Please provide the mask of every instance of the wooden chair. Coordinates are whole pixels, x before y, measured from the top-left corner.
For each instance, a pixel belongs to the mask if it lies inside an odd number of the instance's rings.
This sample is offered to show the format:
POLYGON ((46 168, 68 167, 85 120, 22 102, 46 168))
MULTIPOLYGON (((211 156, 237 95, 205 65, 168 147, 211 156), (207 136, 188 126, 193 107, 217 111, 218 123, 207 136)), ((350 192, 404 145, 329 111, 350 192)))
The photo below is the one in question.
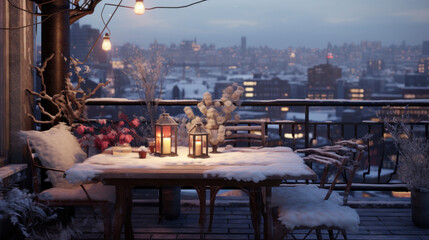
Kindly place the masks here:
POLYGON ((325 147, 297 150, 297 152, 302 152, 310 154, 304 158, 306 161, 317 162, 324 165, 324 171, 322 175, 319 187, 314 185, 310 185, 287 187, 279 187, 273 190, 272 203, 273 205, 274 239, 282 239, 289 234, 295 239, 293 231, 299 229, 310 229, 304 239, 315 229, 317 239, 322 239, 321 230, 328 230, 329 239, 336 239, 341 232, 345 240, 347 237, 346 230, 357 230, 359 222, 359 217, 355 210, 346 206, 354 175, 359 165, 365 147, 352 140, 340 141, 334 145, 325 147), (337 182, 344 172, 348 173, 347 185, 342 200, 339 194, 333 191, 337 182), (331 181, 329 189, 324 189, 326 182, 328 171, 333 165, 337 170, 334 179, 331 181), (335 237, 334 230, 339 230, 335 237))
MULTIPOLYGON (((266 120, 236 120, 234 121, 228 121, 227 124, 228 124, 225 128, 227 132, 231 132, 231 134, 225 136, 225 142, 221 145, 245 146, 256 146, 265 147, 267 137, 265 132, 266 120)), ((216 196, 218 192, 222 189, 222 186, 210 186, 210 208, 209 229, 210 232, 213 220, 215 203, 216 196)))
POLYGON ((237 121, 228 121, 227 124, 228 124, 225 128, 227 132, 231 132, 231 134, 225 136, 225 140, 223 145, 233 144, 235 146, 240 143, 247 143, 246 146, 265 146, 266 142, 266 135, 265 130, 266 120, 239 120, 237 121))
POLYGON ((35 199, 39 202, 49 206, 60 207, 68 207, 87 206, 100 209, 104 220, 104 240, 111 239, 112 220, 111 211, 113 202, 115 195, 115 191, 113 187, 105 186, 100 183, 82 184, 80 186, 72 188, 63 188, 53 187, 40 192, 39 182, 39 169, 64 173, 65 170, 43 167, 37 157, 37 153, 33 152, 29 141, 27 139, 27 148, 30 155, 31 162, 30 163, 32 176, 33 192, 39 196, 35 199))

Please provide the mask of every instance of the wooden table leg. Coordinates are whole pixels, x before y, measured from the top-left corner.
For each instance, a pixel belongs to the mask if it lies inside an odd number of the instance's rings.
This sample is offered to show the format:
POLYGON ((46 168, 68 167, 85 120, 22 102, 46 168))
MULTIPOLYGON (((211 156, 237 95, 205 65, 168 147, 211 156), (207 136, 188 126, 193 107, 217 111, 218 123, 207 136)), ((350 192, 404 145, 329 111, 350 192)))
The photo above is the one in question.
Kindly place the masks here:
POLYGON ((116 201, 114 213, 113 240, 120 240, 121 237, 122 227, 125 223, 125 235, 126 239, 133 239, 133 235, 131 222, 132 198, 132 188, 128 187, 120 186, 116 186, 116 201))
POLYGON ((259 187, 249 187, 247 193, 249 196, 249 205, 251 214, 252 222, 255 234, 255 240, 259 240, 260 239, 261 231, 260 227, 261 223, 261 204, 262 206, 261 199, 261 188, 259 187))
POLYGON ((200 215, 199 219, 200 229, 200 239, 204 239, 204 232, 206 213, 206 187, 204 186, 196 186, 194 187, 196 190, 199 198, 200 206, 200 215))
POLYGON ((263 200, 264 206, 264 215, 263 213, 264 219, 264 238, 265 240, 269 240, 273 238, 273 226, 272 217, 271 204, 271 200, 272 188, 269 186, 265 187, 263 191, 262 190, 264 201, 263 200))
POLYGON ((222 186, 210 186, 210 213, 209 222, 208 231, 211 232, 211 230, 213 222, 214 212, 216 196, 218 192, 222 189, 222 186))

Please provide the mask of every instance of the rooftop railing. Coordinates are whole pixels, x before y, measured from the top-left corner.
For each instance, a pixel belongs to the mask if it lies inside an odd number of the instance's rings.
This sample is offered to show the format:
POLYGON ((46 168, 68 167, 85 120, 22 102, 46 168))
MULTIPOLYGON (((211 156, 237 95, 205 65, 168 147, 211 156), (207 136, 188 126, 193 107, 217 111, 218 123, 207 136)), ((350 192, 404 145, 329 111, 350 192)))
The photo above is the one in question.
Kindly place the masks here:
MULTIPOLYGON (((399 179, 397 172, 400 160, 399 155, 394 143, 390 137, 382 119, 372 119, 378 116, 375 112, 400 115, 404 113, 411 113, 411 127, 421 136, 429 139, 429 123, 428 119, 429 107, 429 100, 424 99, 408 100, 364 100, 360 101, 350 100, 331 100, 277 99, 275 100, 246 100, 241 102, 240 106, 248 110, 254 108, 276 108, 276 111, 281 112, 280 108, 288 108, 289 111, 294 110, 302 113, 303 119, 286 120, 282 119, 283 113, 276 120, 267 119, 265 126, 268 137, 267 145, 272 146, 287 146, 293 149, 309 147, 316 147, 331 144, 337 140, 355 138, 365 138, 367 149, 359 170, 355 176, 353 188, 357 190, 406 190, 405 186, 399 179), (311 117, 312 113, 317 113, 326 108, 335 109, 337 114, 354 108, 354 118, 346 120, 335 120, 325 121, 311 117), (366 115, 368 119, 356 116, 366 115)), ((88 106, 139 106, 146 105, 146 101, 140 100, 114 99, 91 99, 86 102, 88 106)), ((163 107, 195 106, 201 101, 195 100, 160 100, 151 104, 163 107)), ((316 172, 321 172, 320 166, 312 166, 316 172)), ((344 175, 344 179, 348 178, 344 175)))

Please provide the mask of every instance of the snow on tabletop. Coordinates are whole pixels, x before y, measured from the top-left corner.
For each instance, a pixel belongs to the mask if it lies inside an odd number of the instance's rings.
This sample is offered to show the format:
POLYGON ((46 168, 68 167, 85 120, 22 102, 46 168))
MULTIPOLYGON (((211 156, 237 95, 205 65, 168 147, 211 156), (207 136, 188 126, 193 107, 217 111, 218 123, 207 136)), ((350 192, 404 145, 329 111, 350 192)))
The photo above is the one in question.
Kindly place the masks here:
POLYGON ((212 176, 222 177, 229 179, 241 180, 258 182, 264 180, 267 176, 274 175, 285 175, 298 176, 307 173, 303 160, 289 148, 285 147, 263 148, 259 149, 253 148, 234 148, 227 150, 220 148, 221 153, 215 154, 209 154, 210 158, 200 159, 188 158, 188 147, 178 147, 178 157, 157 157, 150 154, 143 160, 139 158, 138 153, 133 152, 126 155, 112 155, 100 154, 92 156, 82 163, 76 164, 71 168, 66 171, 66 179, 71 182, 87 181, 92 179, 105 169, 138 168, 150 168, 155 169, 170 165, 207 165, 205 166, 222 165, 214 169, 204 172, 205 177, 212 176), (230 166, 239 164, 243 166, 230 166))

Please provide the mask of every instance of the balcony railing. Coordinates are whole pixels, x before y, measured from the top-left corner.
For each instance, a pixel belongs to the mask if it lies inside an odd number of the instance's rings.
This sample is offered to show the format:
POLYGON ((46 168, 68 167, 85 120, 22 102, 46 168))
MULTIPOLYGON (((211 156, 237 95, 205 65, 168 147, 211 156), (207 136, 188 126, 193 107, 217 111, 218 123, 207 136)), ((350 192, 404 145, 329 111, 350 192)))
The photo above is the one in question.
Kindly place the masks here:
MULTIPOLYGON (((303 113, 304 119, 294 120, 281 119, 276 120, 268 119, 265 126, 268 139, 268 146, 287 146, 293 149, 331 144, 338 139, 362 138, 369 137, 365 142, 367 149, 359 170, 354 179, 354 189, 367 190, 406 190, 405 186, 399 179, 397 175, 399 155, 392 140, 387 132, 383 121, 365 120, 331 121, 322 121, 310 118, 312 114, 324 108, 336 109, 337 113, 343 111, 347 108, 364 112, 363 108, 368 109, 368 116, 376 116, 376 109, 387 112, 399 111, 403 113, 409 110, 418 110, 421 115, 413 114, 411 126, 422 136, 429 138, 428 130, 429 126, 427 119, 429 111, 429 100, 378 100, 374 101, 330 100, 299 100, 280 99, 276 100, 264 100, 242 101, 240 106, 246 108, 269 108, 274 107, 278 112, 282 108, 293 109, 303 113)), ((146 105, 146 101, 119 99, 91 99, 86 102, 88 106, 139 106, 146 105)), ((160 100, 155 103, 162 107, 195 106, 201 101, 195 100, 160 100)), ((312 166, 316 172, 320 172, 319 166, 312 166)))

